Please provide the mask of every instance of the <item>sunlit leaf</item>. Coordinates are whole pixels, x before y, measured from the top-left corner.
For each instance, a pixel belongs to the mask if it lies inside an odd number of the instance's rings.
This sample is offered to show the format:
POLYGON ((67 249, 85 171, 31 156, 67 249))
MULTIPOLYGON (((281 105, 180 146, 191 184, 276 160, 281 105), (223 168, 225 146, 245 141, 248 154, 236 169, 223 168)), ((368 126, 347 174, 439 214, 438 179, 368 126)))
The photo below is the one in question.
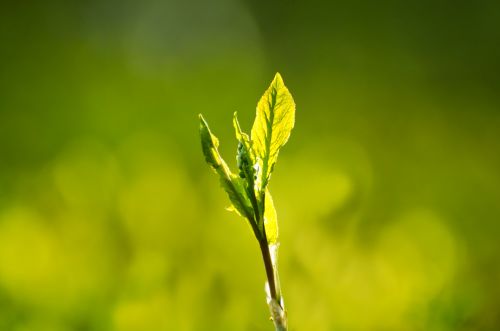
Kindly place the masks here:
POLYGON ((256 118, 251 131, 251 140, 253 143, 253 150, 261 168, 261 171, 258 179, 260 190, 263 191, 269 181, 270 175, 276 162, 280 148, 287 142, 294 124, 295 118, 295 103, 290 93, 286 87, 279 73, 277 73, 271 84, 258 103, 257 107, 256 118))

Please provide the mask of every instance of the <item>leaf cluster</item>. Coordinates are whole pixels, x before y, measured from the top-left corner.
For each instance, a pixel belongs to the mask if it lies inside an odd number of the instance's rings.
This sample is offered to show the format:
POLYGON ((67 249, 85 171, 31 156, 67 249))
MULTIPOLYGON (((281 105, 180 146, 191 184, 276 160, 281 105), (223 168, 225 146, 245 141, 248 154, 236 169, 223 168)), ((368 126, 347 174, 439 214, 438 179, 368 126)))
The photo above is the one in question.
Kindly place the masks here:
POLYGON ((237 174, 233 173, 221 156, 218 149, 219 143, 217 138, 211 131, 204 117, 200 114, 200 132, 202 148, 206 161, 219 176, 221 185, 228 195, 231 202, 231 209, 248 220, 257 239, 270 245, 278 243, 278 226, 276 212, 268 186, 273 171, 281 148, 288 140, 295 121, 295 103, 290 93, 284 84, 281 74, 277 73, 269 87, 258 102, 255 119, 250 136, 241 129, 236 113, 234 113, 233 124, 238 142, 236 157, 238 170, 237 174))

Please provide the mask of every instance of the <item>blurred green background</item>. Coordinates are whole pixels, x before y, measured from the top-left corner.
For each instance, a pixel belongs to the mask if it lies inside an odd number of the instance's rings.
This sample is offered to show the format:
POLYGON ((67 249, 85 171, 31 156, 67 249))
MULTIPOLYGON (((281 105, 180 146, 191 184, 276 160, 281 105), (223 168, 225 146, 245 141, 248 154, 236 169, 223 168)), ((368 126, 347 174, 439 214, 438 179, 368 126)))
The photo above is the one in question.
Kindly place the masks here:
POLYGON ((264 295, 265 275, 258 247, 245 221, 223 209, 229 202, 203 159, 199 143, 197 114, 202 112, 221 141, 222 154, 234 166, 235 141, 231 125, 232 113, 237 110, 245 130, 250 130, 257 101, 279 70, 297 103, 296 127, 282 152, 271 183, 281 228, 280 272, 291 330, 388 331, 500 330, 500 3, 496 1, 240 1, 159 1, 4 1, 0 3, 0 330, 29 331, 272 330, 264 295))

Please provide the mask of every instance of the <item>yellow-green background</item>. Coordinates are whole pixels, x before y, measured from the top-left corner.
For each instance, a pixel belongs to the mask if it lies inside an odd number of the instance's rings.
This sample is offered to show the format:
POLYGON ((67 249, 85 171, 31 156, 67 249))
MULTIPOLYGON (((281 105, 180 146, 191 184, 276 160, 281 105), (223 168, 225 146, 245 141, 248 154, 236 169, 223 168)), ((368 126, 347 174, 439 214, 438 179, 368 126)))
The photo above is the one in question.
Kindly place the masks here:
POLYGON ((223 209, 229 204, 214 175, 204 163, 198 139, 198 113, 202 112, 221 141, 222 154, 233 166, 236 146, 231 125, 232 112, 237 110, 246 131, 252 126, 256 103, 278 70, 297 101, 296 126, 286 147, 282 150, 271 184, 281 229, 280 271, 291 330, 376 331, 499 330, 500 322, 500 4, 494 1, 297 1, 166 0, 21 1, 6 0, 0 4, 0 331, 56 331, 271 330, 264 294, 265 276, 257 244, 244 220, 223 209))

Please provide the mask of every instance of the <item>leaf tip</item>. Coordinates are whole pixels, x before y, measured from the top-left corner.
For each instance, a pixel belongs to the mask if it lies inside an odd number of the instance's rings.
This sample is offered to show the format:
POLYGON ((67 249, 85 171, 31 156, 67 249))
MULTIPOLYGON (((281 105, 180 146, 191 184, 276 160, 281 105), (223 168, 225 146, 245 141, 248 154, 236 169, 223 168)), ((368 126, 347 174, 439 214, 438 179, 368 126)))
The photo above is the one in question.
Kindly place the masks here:
POLYGON ((208 124, 201 113, 198 115, 200 122, 200 132, 202 132, 206 131, 210 137, 211 134, 210 129, 209 130, 208 124))
POLYGON ((236 124, 239 128, 239 125, 237 112, 236 110, 233 114, 233 124, 236 128, 236 124))
POLYGON ((240 140, 241 138, 242 132, 238 119, 237 115, 237 111, 235 111, 233 115, 233 126, 235 130, 237 139, 240 140))
POLYGON ((200 123, 206 124, 206 122, 202 114, 200 113, 199 112, 198 117, 200 121, 200 123))
POLYGON ((277 71, 273 80, 273 85, 278 86, 283 86, 284 84, 283 78, 282 77, 280 73, 278 72, 277 71))

